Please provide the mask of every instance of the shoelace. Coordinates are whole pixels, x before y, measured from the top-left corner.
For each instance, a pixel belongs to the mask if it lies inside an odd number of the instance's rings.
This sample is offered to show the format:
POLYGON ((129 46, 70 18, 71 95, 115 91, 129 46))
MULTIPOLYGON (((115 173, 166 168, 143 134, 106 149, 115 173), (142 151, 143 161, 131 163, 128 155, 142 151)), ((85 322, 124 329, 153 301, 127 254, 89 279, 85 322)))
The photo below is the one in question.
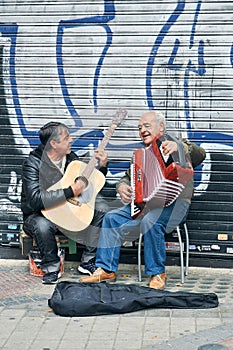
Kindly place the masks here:
POLYGON ((94 271, 93 276, 99 277, 98 278, 100 282, 100 276, 102 272, 103 271, 101 267, 99 267, 94 271))
POLYGON ((162 283, 164 282, 162 278, 158 275, 154 275, 152 279, 154 279, 162 283))

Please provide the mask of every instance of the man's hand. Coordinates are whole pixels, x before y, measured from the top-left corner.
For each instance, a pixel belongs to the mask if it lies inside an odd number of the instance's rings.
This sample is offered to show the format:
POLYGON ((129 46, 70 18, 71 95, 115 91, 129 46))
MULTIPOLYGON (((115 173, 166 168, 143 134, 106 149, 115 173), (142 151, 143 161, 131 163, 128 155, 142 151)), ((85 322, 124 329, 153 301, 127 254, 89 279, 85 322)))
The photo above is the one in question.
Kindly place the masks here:
POLYGON ((171 141, 167 140, 165 141, 163 141, 162 144, 163 154, 165 155, 169 155, 173 153, 173 152, 177 152, 178 151, 177 144, 175 141, 171 141))
POLYGON ((80 179, 81 180, 76 180, 71 186, 72 189, 74 194, 74 197, 76 197, 81 194, 84 190, 86 186, 86 184, 80 179))
POLYGON ((98 161, 99 161, 99 165, 102 167, 106 167, 107 165, 108 159, 108 155, 106 151, 102 150, 101 150, 97 148, 97 150, 95 152, 95 156, 98 161))
POLYGON ((118 188, 118 192, 120 196, 122 202, 126 204, 131 202, 132 201, 132 197, 133 191, 132 187, 124 183, 123 183, 121 184, 120 184, 118 188))

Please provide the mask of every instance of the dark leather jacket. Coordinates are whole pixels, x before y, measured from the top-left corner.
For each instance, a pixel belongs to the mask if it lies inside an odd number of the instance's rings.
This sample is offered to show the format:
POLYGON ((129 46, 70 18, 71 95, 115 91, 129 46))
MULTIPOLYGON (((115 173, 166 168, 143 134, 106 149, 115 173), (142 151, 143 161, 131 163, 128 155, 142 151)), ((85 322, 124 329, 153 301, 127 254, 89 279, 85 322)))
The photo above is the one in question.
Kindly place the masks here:
MULTIPOLYGON (((22 167, 22 182, 21 205, 21 209, 23 213, 24 219, 28 216, 34 213, 39 212, 44 209, 60 204, 66 199, 73 197, 73 192, 71 187, 49 191, 46 190, 59 181, 63 175, 57 167, 53 164, 44 151, 44 145, 40 145, 34 150, 33 150, 25 160, 22 167)), ((80 160, 78 156, 73 152, 66 155, 66 159, 65 170, 69 163, 75 160, 80 160)), ((107 172, 107 167, 102 167, 98 169, 106 176, 107 172)))

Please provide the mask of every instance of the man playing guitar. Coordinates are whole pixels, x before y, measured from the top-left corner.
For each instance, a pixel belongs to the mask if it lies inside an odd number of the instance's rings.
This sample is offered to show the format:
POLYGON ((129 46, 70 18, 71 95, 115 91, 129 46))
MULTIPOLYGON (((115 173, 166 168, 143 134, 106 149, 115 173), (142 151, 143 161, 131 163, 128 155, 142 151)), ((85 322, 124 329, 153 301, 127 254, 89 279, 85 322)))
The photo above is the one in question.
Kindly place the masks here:
MULTIPOLYGON (((60 263, 55 235, 59 232, 59 227, 43 215, 43 211, 51 207, 58 206, 71 199, 80 195, 85 189, 89 181, 82 175, 75 177, 67 187, 49 191, 49 188, 61 180, 68 166, 73 162, 80 159, 71 149, 72 140, 68 128, 64 124, 57 122, 49 122, 40 129, 39 135, 41 143, 37 148, 30 153, 23 163, 22 174, 22 182, 21 207, 23 214, 23 228, 25 233, 35 238, 37 244, 42 258, 41 268, 44 273, 43 280, 44 284, 56 283, 59 277, 60 263)), ((106 208, 100 208, 100 211, 96 206, 90 228, 89 241, 84 250, 79 271, 90 274, 94 272, 94 263, 96 244, 98 237, 99 230, 106 208)), ((97 149, 95 153, 95 158, 98 162, 99 170, 105 177, 107 173, 107 153, 102 149, 97 149)))

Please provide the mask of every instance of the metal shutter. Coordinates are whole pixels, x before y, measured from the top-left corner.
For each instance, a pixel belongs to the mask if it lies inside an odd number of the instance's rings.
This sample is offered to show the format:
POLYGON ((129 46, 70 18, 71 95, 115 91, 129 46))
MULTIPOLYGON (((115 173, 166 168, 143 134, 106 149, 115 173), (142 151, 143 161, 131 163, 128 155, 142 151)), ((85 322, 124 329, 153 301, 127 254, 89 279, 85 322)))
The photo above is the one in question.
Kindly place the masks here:
POLYGON ((92 1, 48 0, 43 1, 5 0, 0 5, 0 92, 1 154, 0 205, 1 211, 0 228, 2 243, 14 243, 14 232, 18 231, 21 220, 19 205, 21 185, 20 174, 22 160, 38 143, 37 129, 50 120, 60 120, 69 126, 75 139, 74 150, 80 152, 93 151, 111 122, 111 117, 118 107, 128 108, 129 116, 116 131, 107 147, 111 161, 111 171, 108 175, 107 196, 115 195, 114 184, 127 167, 133 150, 138 147, 137 122, 142 112, 154 108, 163 111, 166 116, 169 130, 202 145, 208 154, 205 162, 195 171, 195 193, 188 221, 192 255, 198 258, 202 256, 213 260, 231 258, 233 253, 232 185, 233 181, 232 126, 233 92, 232 88, 233 66, 232 24, 233 20, 233 1, 171 1, 137 1, 92 1))

